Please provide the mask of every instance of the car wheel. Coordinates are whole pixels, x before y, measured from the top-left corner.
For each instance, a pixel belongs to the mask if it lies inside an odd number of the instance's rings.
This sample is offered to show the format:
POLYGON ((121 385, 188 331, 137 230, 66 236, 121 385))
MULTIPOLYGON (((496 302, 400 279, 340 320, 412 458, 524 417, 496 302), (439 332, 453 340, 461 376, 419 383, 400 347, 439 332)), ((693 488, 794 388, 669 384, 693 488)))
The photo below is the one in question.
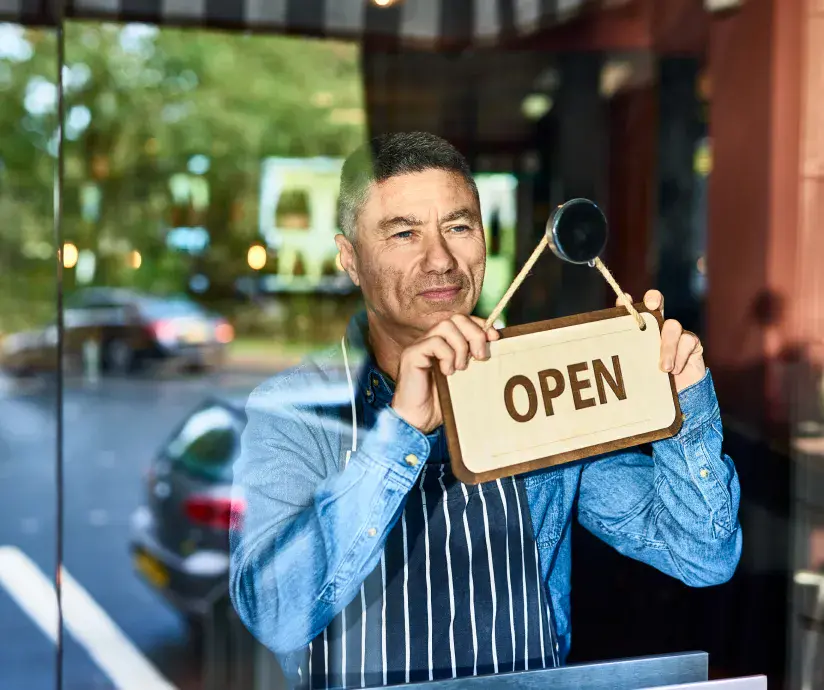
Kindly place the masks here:
POLYGON ((104 362, 106 371, 116 374, 125 374, 129 373, 134 369, 135 363, 135 354, 133 349, 126 341, 119 339, 115 339, 108 342, 105 348, 104 362))
POLYGON ((18 366, 5 366, 3 369, 3 373, 16 379, 22 379, 30 377, 35 373, 31 368, 20 365, 18 366))
POLYGON ((201 375, 206 374, 211 370, 206 363, 202 362, 192 362, 187 365, 185 369, 187 373, 194 375, 201 375))

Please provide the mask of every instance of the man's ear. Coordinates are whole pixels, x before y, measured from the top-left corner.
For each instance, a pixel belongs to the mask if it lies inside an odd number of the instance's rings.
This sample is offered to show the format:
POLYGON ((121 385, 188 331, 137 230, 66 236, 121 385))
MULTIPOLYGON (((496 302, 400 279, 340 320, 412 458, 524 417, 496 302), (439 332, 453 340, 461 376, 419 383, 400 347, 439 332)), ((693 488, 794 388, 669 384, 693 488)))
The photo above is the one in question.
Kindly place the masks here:
POLYGON ((343 234, 336 234, 335 241, 338 248, 338 254, 337 261, 340 267, 345 271, 356 286, 360 286, 359 277, 357 267, 357 259, 354 247, 351 241, 343 234))

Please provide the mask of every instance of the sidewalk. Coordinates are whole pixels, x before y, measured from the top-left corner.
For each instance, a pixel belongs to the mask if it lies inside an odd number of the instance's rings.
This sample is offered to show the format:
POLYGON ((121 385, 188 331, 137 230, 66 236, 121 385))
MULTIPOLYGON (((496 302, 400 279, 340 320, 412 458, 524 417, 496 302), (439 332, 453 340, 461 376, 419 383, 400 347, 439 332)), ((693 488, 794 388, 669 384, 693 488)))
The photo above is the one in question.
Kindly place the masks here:
POLYGON ((265 340, 242 339, 230 344, 222 370, 226 371, 251 372, 265 372, 274 373, 297 365, 308 356, 325 350, 330 346, 318 345, 285 344, 274 342, 270 343, 265 340))
POLYGON ((303 359, 299 356, 287 355, 278 355, 272 356, 263 354, 255 355, 246 353, 241 355, 230 354, 227 358, 221 370, 225 372, 257 373, 260 372, 275 373, 297 365, 303 359))

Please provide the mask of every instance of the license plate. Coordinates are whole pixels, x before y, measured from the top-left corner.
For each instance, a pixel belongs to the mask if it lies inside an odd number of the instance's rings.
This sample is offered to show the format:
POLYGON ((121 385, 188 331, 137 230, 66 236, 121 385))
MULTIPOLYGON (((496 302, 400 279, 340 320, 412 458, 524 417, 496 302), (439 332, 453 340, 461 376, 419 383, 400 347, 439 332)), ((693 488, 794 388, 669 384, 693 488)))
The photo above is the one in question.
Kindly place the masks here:
POLYGON ((169 576, 167 568, 155 558, 143 552, 137 552, 134 557, 135 566, 150 583, 157 588, 162 589, 166 588, 169 583, 169 576))
POLYGON ((184 341, 190 344, 199 344, 205 342, 206 338, 206 330, 202 327, 190 327, 184 331, 183 336, 184 341))

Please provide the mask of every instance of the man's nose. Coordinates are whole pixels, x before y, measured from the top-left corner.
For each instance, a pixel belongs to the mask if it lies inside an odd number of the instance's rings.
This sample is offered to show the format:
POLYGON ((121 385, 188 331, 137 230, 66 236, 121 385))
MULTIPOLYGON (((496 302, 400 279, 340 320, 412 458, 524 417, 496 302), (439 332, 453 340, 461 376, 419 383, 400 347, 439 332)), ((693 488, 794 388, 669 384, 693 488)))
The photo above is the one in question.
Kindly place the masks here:
POLYGON ((453 269, 456 265, 455 259, 449 248, 447 243, 441 232, 437 232, 426 239, 424 246, 424 270, 428 272, 443 273, 453 269))

